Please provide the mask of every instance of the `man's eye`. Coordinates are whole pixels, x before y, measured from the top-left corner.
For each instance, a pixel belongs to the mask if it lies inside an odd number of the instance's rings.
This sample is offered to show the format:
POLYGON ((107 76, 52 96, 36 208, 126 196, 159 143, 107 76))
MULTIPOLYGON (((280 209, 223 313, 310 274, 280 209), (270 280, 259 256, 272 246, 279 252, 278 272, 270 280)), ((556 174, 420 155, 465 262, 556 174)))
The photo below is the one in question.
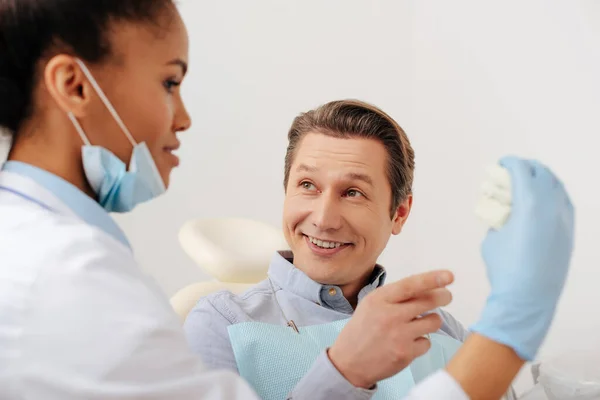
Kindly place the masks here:
POLYGON ((310 182, 304 181, 306 182, 302 182, 301 185, 305 190, 314 190, 315 188, 314 184, 313 184, 310 182))
POLYGON ((353 189, 346 191, 346 195, 349 197, 358 197, 363 196, 363 195, 360 191, 353 189))

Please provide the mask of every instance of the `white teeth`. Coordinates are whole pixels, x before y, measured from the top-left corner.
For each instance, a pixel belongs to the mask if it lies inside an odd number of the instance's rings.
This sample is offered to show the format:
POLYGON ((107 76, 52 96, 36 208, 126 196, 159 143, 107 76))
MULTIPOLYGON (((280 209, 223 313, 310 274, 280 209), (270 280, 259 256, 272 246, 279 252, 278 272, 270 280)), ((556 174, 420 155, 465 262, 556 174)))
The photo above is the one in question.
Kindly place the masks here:
POLYGON ((317 239, 316 238, 308 237, 310 242, 318 246, 326 249, 331 248, 339 248, 342 244, 343 243, 336 242, 332 242, 324 241, 317 239))

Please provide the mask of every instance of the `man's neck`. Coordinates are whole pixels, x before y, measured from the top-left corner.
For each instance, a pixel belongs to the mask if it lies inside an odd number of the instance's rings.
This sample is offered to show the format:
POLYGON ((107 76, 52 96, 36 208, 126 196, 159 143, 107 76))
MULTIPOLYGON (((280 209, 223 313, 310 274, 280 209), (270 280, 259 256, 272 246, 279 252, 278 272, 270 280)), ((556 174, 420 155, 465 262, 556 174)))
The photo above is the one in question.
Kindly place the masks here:
POLYGON ((365 274, 362 278, 351 283, 344 285, 340 285, 340 287, 344 296, 348 301, 351 305, 353 309, 356 309, 358 302, 358 296, 360 292, 364 287, 370 283, 373 277, 373 272, 375 269, 375 265, 374 268, 367 272, 365 274))

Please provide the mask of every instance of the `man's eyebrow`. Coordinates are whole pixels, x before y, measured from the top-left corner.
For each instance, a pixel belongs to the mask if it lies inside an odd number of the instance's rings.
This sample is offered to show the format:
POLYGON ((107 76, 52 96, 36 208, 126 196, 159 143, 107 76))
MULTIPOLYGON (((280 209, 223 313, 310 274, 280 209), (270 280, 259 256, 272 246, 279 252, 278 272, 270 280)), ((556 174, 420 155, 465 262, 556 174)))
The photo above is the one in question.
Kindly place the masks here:
POLYGON ((359 180, 364 182, 371 186, 373 186, 373 182, 369 175, 358 173, 350 173, 346 175, 346 178, 350 180, 359 180))
POLYGON ((296 169, 297 172, 313 172, 317 171, 317 168, 313 166, 310 166, 306 164, 300 164, 296 169))
POLYGON ((185 76, 187 72, 188 68, 188 64, 184 61, 181 59, 175 59, 168 62, 167 65, 176 65, 181 67, 184 76, 185 76))
MULTIPOLYGON (((362 181, 371 186, 373 186, 373 181, 371 177, 365 174, 353 172, 344 175, 345 179, 350 180, 357 180, 362 181)), ((300 164, 296 169, 297 172, 316 172, 319 168, 305 164, 300 164)))

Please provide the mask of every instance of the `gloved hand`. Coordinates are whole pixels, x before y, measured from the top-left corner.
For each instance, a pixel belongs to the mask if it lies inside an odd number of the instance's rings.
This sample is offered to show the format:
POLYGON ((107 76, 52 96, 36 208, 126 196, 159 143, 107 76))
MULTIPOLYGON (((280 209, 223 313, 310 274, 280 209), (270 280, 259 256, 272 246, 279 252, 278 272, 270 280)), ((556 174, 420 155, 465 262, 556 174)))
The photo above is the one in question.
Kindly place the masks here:
POLYGON ((506 157, 501 160, 501 165, 509 170, 511 176, 513 201, 511 213, 505 225, 498 230, 490 230, 482 245, 482 252, 491 286, 491 292, 479 321, 472 326, 471 330, 510 347, 524 360, 533 360, 550 327, 566 278, 572 253, 574 237, 574 208, 563 185, 548 168, 538 162, 506 157))

